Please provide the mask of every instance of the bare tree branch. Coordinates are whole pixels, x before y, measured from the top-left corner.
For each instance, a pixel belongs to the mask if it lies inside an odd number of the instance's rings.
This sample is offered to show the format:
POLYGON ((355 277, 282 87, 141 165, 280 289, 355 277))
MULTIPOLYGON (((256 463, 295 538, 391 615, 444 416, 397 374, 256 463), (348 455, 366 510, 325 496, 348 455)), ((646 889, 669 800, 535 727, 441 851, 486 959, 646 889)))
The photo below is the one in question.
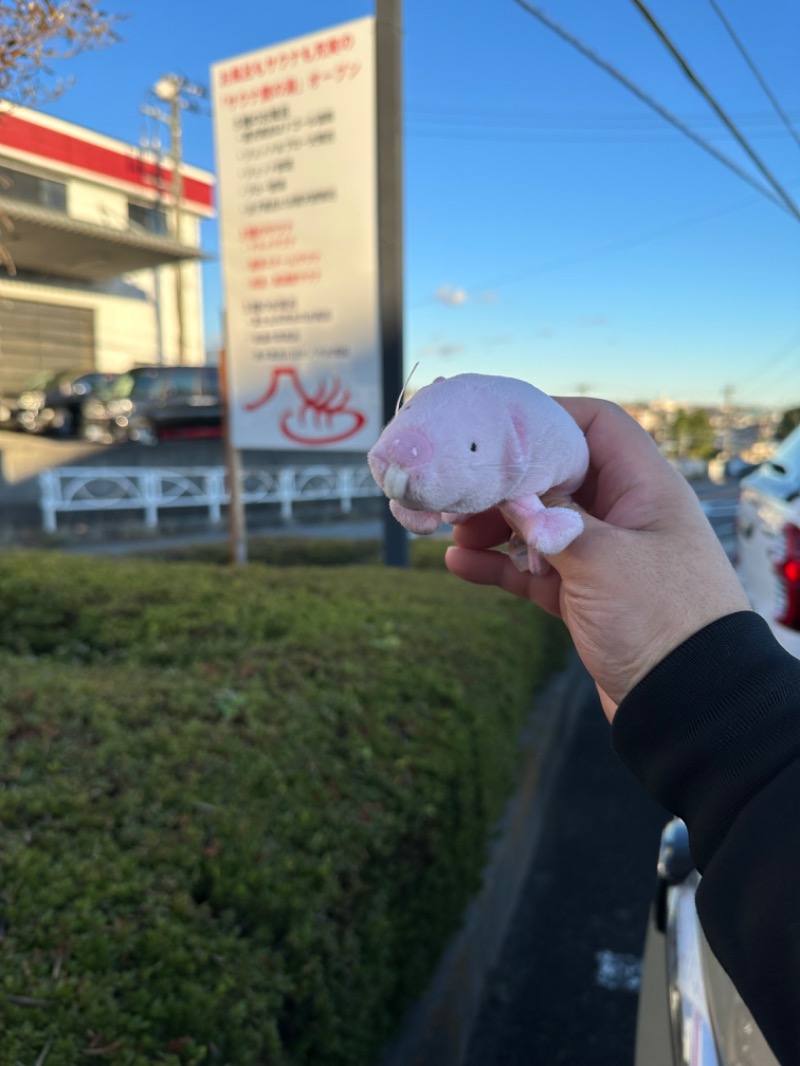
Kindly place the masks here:
MULTIPOLYGON (((58 79, 49 65, 51 61, 68 59, 82 52, 105 47, 119 40, 115 27, 119 19, 98 8, 95 0, 0 0, 0 121, 2 121, 2 105, 34 105, 43 99, 57 97, 69 86, 70 80, 58 79)), ((15 272, 13 260, 3 238, 5 234, 13 230, 13 223, 4 212, 0 212, 0 267, 12 276, 15 272)), ((0 196, 8 183, 0 179, 0 196)))
POLYGON ((0 98, 12 103, 31 105, 44 98, 59 95, 68 85, 69 81, 55 80, 50 62, 71 58, 82 52, 106 47, 119 39, 114 27, 119 20, 97 7, 96 0, 0 0, 0 98))

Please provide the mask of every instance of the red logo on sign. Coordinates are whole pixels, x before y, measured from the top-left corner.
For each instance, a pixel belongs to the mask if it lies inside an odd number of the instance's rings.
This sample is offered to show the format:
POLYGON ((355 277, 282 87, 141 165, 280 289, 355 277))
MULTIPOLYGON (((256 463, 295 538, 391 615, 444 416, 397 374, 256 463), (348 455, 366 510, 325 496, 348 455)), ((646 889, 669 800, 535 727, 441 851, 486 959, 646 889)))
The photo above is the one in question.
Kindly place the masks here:
POLYGON ((279 427, 286 438, 296 443, 311 446, 323 446, 341 442, 355 436, 366 422, 366 416, 361 412, 349 406, 351 394, 336 377, 330 382, 322 382, 313 394, 307 391, 294 366, 274 367, 268 386, 260 398, 244 405, 244 410, 248 412, 255 411, 270 402, 277 394, 282 378, 286 378, 294 391, 295 407, 284 410, 279 419, 279 427))

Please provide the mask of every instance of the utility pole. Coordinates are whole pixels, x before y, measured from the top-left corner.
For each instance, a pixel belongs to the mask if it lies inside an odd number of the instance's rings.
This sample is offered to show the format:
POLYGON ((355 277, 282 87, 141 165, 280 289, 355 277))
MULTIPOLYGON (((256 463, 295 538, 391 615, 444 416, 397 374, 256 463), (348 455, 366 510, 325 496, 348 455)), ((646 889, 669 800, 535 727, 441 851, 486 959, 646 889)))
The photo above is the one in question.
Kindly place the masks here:
MULTIPOLYGON (((170 158, 172 170, 172 235, 175 242, 182 243, 181 226, 183 199, 183 182, 181 173, 182 153, 182 110, 192 106, 188 97, 203 98, 208 94, 204 88, 177 74, 166 74, 160 78, 150 91, 170 109, 166 113, 156 108, 143 107, 144 113, 165 123, 170 131, 170 158)), ((181 366, 186 363, 186 345, 182 264, 179 260, 174 265, 178 361, 181 366)))
MULTIPOLYGON (((375 0, 376 21, 378 193, 378 250, 382 363, 383 417, 384 425, 394 416, 396 404, 404 385, 403 357, 403 211, 402 120, 402 0, 375 0)), ((405 567, 409 566, 409 546, 406 531, 396 521, 384 502, 384 560, 389 566, 405 567)))
POLYGON ((733 413, 732 402, 735 391, 734 387, 730 385, 726 385, 723 389, 723 452, 726 457, 732 456, 733 432, 733 413))

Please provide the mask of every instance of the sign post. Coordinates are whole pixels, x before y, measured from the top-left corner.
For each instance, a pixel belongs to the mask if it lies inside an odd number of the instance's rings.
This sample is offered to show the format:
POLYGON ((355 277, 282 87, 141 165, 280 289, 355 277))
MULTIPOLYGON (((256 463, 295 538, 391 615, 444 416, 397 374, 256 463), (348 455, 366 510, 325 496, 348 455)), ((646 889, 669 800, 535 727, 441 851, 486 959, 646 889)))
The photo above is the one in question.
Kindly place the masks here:
MULTIPOLYGON (((403 174, 402 141, 402 35, 401 0, 376 0, 377 48, 378 148, 378 216, 383 424, 392 418, 404 384, 403 355, 403 174)), ((384 504, 384 561, 391 566, 406 567, 410 564, 407 532, 392 516, 386 500, 384 504)))
POLYGON ((223 434, 229 497, 228 514, 229 538, 232 564, 242 564, 248 562, 248 551, 246 525, 246 517, 242 495, 242 471, 241 452, 234 447, 231 440, 229 420, 228 366, 226 348, 227 332, 224 314, 222 333, 224 340, 219 353, 219 370, 221 391, 223 403, 223 434))

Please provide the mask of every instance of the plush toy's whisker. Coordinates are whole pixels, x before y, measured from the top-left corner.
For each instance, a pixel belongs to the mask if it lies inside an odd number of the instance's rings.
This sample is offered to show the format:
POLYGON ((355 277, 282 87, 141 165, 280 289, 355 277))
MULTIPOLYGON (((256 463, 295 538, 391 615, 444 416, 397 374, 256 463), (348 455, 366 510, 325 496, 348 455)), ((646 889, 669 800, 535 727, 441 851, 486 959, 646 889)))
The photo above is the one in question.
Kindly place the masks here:
POLYGON ((526 470, 525 465, 521 462, 511 464, 503 462, 496 462, 492 463, 481 461, 480 465, 480 469, 489 471, 498 470, 511 473, 517 472, 521 474, 526 470))
POLYGON ((395 414, 396 416, 403 404, 403 400, 410 381, 419 365, 417 361, 412 368, 404 384, 397 401, 395 409, 395 414))

